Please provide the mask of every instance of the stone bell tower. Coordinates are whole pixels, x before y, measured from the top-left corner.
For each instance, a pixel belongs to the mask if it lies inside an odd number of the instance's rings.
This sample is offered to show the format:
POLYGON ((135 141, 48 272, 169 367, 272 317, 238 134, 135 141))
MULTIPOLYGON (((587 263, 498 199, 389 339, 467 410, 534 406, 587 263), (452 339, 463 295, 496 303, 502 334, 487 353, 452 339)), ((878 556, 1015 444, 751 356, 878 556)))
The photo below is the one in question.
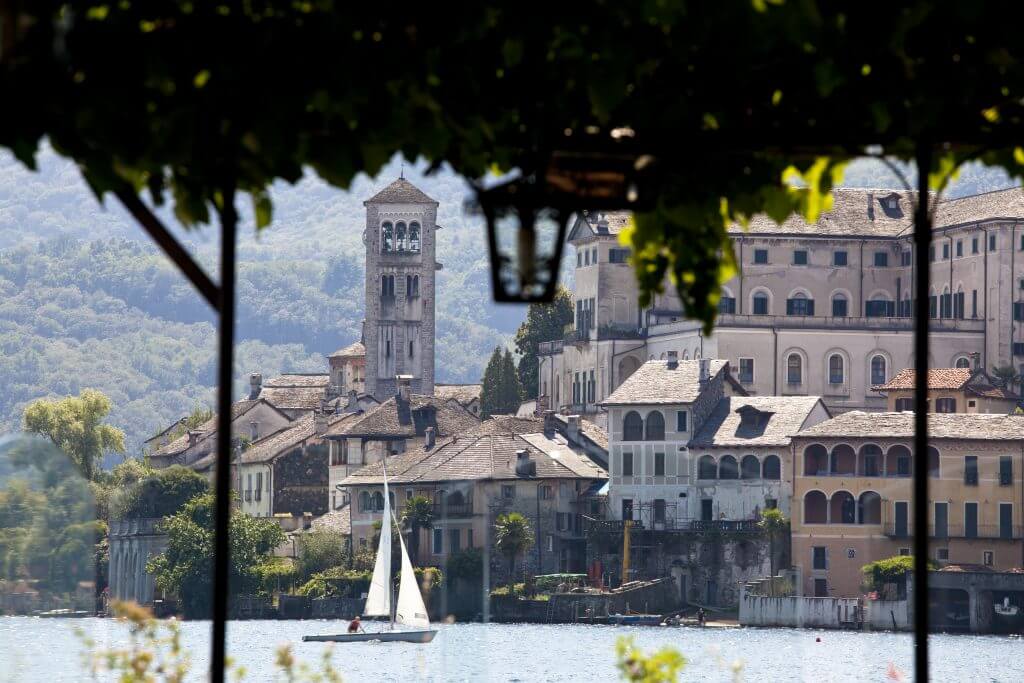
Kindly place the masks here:
POLYGON ((366 352, 365 391, 382 402, 397 393, 396 375, 411 375, 411 393, 434 395, 435 273, 440 267, 436 262, 436 218, 438 203, 402 177, 366 201, 366 226, 363 239, 366 248, 364 341, 366 352))

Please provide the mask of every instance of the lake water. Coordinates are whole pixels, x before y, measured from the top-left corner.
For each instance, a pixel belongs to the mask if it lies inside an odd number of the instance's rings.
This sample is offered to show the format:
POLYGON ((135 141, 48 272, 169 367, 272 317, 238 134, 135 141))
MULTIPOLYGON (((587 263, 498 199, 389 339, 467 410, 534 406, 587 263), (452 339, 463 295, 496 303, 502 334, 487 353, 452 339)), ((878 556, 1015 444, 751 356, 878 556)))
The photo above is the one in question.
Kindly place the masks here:
MULTIPOLYGON (((682 680, 733 681, 732 663, 742 661, 741 681, 886 681, 890 663, 907 673, 912 667, 912 637, 908 634, 772 629, 655 628, 569 625, 508 625, 471 623, 441 626, 435 641, 428 645, 360 643, 333 646, 332 660, 347 681, 615 681, 614 648, 618 637, 630 634, 647 651, 667 644, 678 648, 689 660, 682 680)), ((44 619, 25 617, 4 617, 0 619, 0 681, 80 681, 89 679, 82 667, 83 647, 74 629, 81 628, 104 647, 122 647, 128 644, 127 628, 110 619, 44 619)), ((1022 681, 1024 677, 1020 656, 1024 651, 1024 640, 1013 637, 953 635, 932 636, 933 681, 1022 681)), ((298 659, 316 666, 327 645, 301 642, 302 634, 337 632, 345 627, 343 623, 316 621, 249 621, 232 623, 229 629, 229 655, 249 670, 245 681, 276 681, 273 663, 277 646, 290 642, 298 659)), ((192 680, 204 680, 209 651, 209 622, 182 622, 183 641, 193 657, 192 680)))

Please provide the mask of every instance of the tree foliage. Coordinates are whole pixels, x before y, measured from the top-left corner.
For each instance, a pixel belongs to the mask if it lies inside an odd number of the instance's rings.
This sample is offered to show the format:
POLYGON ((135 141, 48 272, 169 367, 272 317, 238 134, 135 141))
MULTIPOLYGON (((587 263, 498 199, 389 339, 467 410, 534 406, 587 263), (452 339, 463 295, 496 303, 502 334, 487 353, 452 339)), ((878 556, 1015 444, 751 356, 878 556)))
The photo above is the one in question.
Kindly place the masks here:
POLYGON ((103 422, 111 410, 111 400, 102 393, 91 389, 85 389, 76 397, 68 397, 61 399, 38 399, 25 408, 23 419, 24 427, 26 431, 47 437, 63 452, 73 460, 87 480, 94 480, 102 463, 103 455, 108 452, 124 453, 124 433, 119 429, 103 422))
POLYGON ((538 361, 538 351, 540 342, 547 342, 562 338, 565 327, 573 322, 572 296, 568 289, 560 285, 552 302, 531 304, 528 308, 526 318, 516 332, 514 340, 519 359, 517 374, 523 393, 527 397, 535 397, 539 396, 538 361))
POLYGON ((122 519, 161 518, 176 514, 187 502, 209 491, 208 479, 190 469, 177 464, 167 468, 147 472, 143 478, 131 484, 116 490, 111 512, 114 517, 122 519))
POLYGON ((664 647, 651 654, 646 654, 636 645, 634 637, 620 637, 616 644, 617 667, 622 680, 639 683, 675 683, 686 664, 686 659, 678 651, 671 647, 664 647))
MULTIPOLYGON (((178 596, 185 615, 190 618, 201 618, 208 615, 211 607, 214 546, 214 495, 206 494, 190 500, 180 511, 163 522, 162 526, 168 537, 167 550, 149 561, 145 569, 153 575, 158 589, 178 596)), ((229 583, 232 594, 252 594, 261 590, 261 574, 259 567, 268 560, 271 551, 285 541, 284 533, 273 519, 252 517, 234 508, 231 515, 229 538, 229 583)))
POLYGON ((495 538, 495 546, 499 553, 504 556, 508 563, 509 578, 509 589, 510 593, 514 591, 515 563, 517 558, 533 545, 535 539, 531 525, 524 515, 517 512, 499 514, 494 524, 495 538))
POLYGON ((480 401, 481 417, 486 418, 494 415, 515 414, 520 406, 522 394, 514 361, 508 348, 503 355, 500 347, 496 347, 493 352, 484 371, 482 382, 480 401))
POLYGON ((425 496, 418 495, 408 499, 405 503, 401 513, 401 523, 409 528, 409 540, 410 552, 414 562, 419 559, 420 539, 420 529, 432 529, 434 515, 433 502, 425 496))
POLYGON ((340 532, 328 530, 315 530, 302 534, 298 543, 298 556, 296 562, 297 579, 301 581, 307 581, 316 573, 324 571, 332 567, 346 565, 348 561, 348 553, 347 549, 348 537, 340 532))
MULTIPOLYGON (((770 578, 774 578, 776 571, 776 542, 789 530, 789 521, 778 508, 770 508, 763 511, 758 526, 769 542, 769 552, 770 578)), ((774 580, 768 583, 774 592, 774 580)))

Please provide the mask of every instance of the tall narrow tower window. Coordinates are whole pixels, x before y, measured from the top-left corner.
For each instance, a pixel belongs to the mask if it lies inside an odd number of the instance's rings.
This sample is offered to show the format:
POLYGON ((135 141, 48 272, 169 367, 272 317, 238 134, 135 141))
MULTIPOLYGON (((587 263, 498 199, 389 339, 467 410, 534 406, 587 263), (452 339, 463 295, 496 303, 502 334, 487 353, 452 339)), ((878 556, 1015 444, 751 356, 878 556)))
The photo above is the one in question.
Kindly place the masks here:
POLYGON ((409 249, 412 251, 420 251, 420 227, 419 223, 414 221, 410 223, 409 230, 409 249))
POLYGON ((396 251, 405 251, 407 247, 406 225, 402 222, 398 222, 396 225, 396 251))
POLYGON ((394 247, 393 236, 393 228, 391 222, 386 222, 382 224, 382 229, 381 252, 388 252, 392 251, 394 247))

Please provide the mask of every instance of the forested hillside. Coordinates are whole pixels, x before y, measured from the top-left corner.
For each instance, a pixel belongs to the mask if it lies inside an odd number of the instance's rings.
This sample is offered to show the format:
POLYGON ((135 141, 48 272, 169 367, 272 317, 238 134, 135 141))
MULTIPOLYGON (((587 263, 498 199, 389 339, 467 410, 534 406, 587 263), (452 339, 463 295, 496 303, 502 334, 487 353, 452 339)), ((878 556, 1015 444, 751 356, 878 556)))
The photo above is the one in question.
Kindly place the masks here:
MULTIPOLYGON (((73 169, 50 152, 42 153, 39 173, 31 173, 6 156, 0 163, 0 434, 17 428, 24 404, 39 396, 75 394, 83 387, 96 387, 111 397, 115 405, 110 421, 126 430, 131 452, 137 451, 142 440, 199 404, 211 404, 216 365, 214 316, 183 278, 113 201, 101 208, 73 169)), ((275 219, 272 227, 258 235, 245 229, 239 245, 236 390, 245 391, 248 372, 323 371, 328 353, 359 338, 363 307, 363 201, 401 171, 397 159, 375 182, 363 177, 346 193, 312 178, 275 188, 275 219)), ((437 378, 447 382, 478 382, 491 349, 506 342, 524 316, 522 307, 491 304, 483 227, 462 214, 466 183, 448 171, 428 178, 406 164, 405 175, 439 202, 439 259, 437 317, 437 378)), ((166 207, 159 212, 210 272, 215 274, 218 245, 215 230, 182 231, 166 207)))

